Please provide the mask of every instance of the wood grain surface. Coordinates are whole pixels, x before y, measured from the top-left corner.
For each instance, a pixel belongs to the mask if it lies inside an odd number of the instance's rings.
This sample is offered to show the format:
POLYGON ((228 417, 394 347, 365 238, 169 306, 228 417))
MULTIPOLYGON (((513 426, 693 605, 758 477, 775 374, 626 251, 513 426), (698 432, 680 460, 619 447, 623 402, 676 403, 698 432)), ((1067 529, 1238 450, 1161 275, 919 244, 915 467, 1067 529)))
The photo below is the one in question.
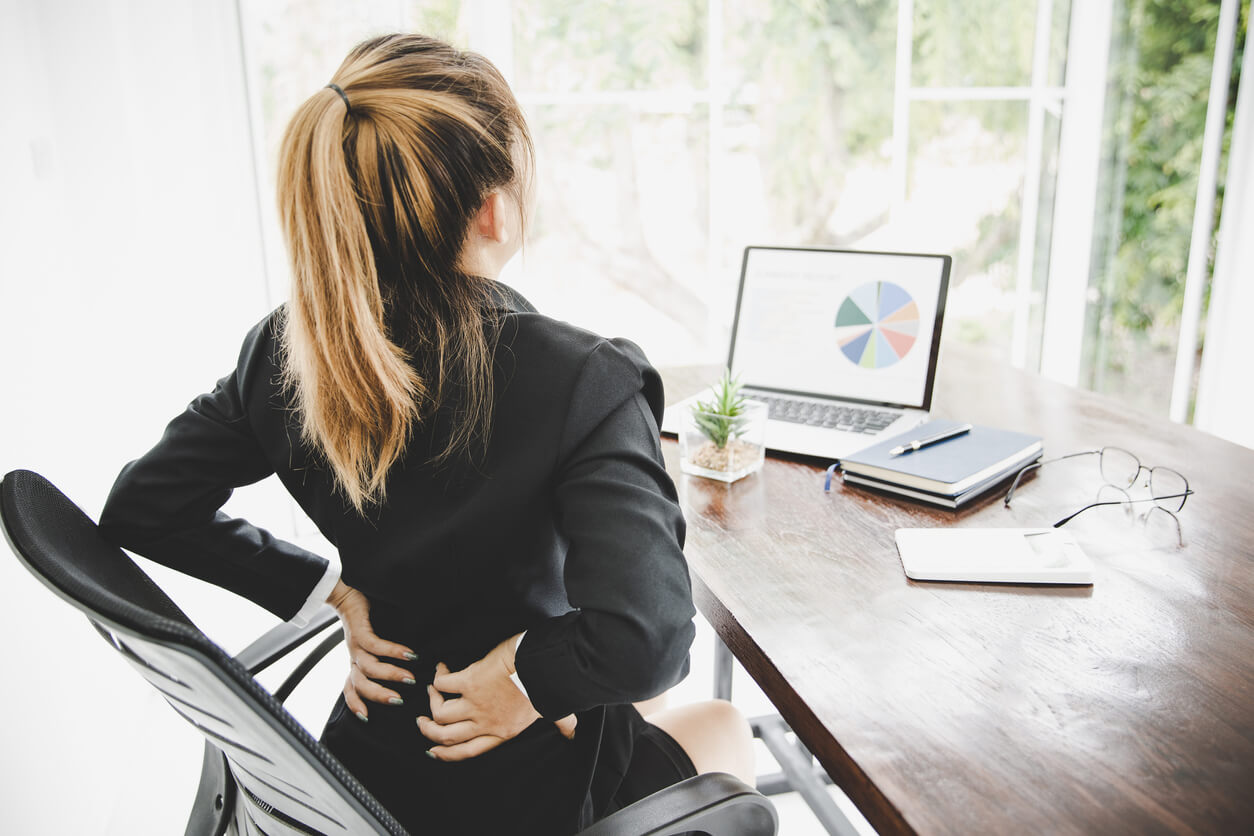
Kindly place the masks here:
MULTIPOLYGON (((917 526, 1044 527, 1092 500, 1101 484, 1096 455, 1047 466, 1026 481, 1007 510, 997 490, 957 513, 838 483, 824 494, 822 466, 771 457, 762 471, 730 486, 680 473, 676 443, 663 443, 689 524, 687 548, 699 608, 810 750, 881 833, 1254 833, 1254 513, 1250 491, 1254 452, 1186 427, 1132 413, 1113 400, 1042 380, 959 346, 945 346, 933 414, 1040 434, 1048 457, 1109 445, 1126 447, 1148 466, 1165 465, 1184 473, 1195 492, 1179 515, 1183 546, 1169 517, 1161 512, 1140 516, 1153 503, 1089 509, 1067 525, 1094 562, 1093 587, 1061 587, 915 582, 905 578, 894 542, 895 528, 917 526)), ((668 400, 675 401, 713 379, 716 369, 668 371, 668 400)))

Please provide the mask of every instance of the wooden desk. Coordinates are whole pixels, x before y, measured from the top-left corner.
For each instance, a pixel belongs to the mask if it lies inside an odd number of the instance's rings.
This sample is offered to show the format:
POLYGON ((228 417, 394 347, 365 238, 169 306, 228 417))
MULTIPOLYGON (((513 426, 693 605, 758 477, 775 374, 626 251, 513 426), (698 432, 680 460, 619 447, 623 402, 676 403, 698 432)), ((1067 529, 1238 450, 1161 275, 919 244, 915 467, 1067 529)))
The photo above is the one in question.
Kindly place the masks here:
MULTIPOLYGON (((1254 833, 1254 509, 1250 500, 1254 452, 1179 425, 1131 414, 1108 398, 1062 386, 988 361, 977 352, 947 346, 934 405, 935 414, 1042 434, 1047 457, 1107 445, 1124 446, 1149 464, 1181 470, 1196 491, 1180 514, 1184 546, 1161 511, 1144 524, 1118 507, 1092 508, 1068 524, 1096 565, 1094 586, 1065 588, 913 582, 904 576, 892 537, 897 527, 942 525, 1000 527, 1048 525, 1091 500, 1100 480, 1095 456, 1045 467, 1023 486, 1008 510, 997 492, 957 513, 836 484, 824 494, 820 467, 770 458, 762 472, 729 486, 680 473, 676 443, 663 443, 689 523, 687 546, 698 607, 817 759, 881 833, 1254 833)), ((676 400, 706 377, 689 375, 667 395, 676 400)))

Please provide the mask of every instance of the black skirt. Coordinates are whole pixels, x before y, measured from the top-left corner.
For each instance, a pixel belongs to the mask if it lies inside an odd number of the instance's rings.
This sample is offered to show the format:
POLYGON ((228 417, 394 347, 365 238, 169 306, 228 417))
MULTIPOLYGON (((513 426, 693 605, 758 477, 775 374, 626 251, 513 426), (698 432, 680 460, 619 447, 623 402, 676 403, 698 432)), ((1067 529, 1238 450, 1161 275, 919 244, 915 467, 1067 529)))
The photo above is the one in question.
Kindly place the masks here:
POLYGON ((544 836, 566 836, 661 788, 697 774, 684 750, 663 730, 646 722, 631 704, 604 706, 580 713, 574 740, 565 739, 549 720, 538 720, 515 738, 478 757, 458 762, 437 762, 424 754, 432 744, 419 733, 415 717, 429 712, 424 681, 412 687, 388 683, 406 699, 403 707, 369 703, 369 722, 363 722, 350 713, 340 697, 323 732, 322 742, 413 835, 486 836, 508 832, 544 836))

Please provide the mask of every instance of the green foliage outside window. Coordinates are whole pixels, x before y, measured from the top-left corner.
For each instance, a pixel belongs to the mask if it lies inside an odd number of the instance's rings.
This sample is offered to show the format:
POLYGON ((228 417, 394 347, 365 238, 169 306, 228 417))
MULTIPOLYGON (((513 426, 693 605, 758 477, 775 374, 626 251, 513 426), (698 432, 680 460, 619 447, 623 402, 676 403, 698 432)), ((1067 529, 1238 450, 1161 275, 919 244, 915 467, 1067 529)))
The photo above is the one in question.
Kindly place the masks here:
MULTIPOLYGON (((1220 4, 1211 0, 1126 0, 1116 3, 1116 42, 1112 54, 1107 110, 1105 211, 1109 227, 1096 244, 1094 278, 1102 300, 1091 327, 1096 331, 1090 366, 1095 388, 1125 395, 1147 409, 1164 412, 1169 394, 1182 306, 1220 4)), ((1236 40, 1237 58, 1228 95, 1227 125, 1219 181, 1222 190, 1234 107, 1249 6, 1244 3, 1236 40)))

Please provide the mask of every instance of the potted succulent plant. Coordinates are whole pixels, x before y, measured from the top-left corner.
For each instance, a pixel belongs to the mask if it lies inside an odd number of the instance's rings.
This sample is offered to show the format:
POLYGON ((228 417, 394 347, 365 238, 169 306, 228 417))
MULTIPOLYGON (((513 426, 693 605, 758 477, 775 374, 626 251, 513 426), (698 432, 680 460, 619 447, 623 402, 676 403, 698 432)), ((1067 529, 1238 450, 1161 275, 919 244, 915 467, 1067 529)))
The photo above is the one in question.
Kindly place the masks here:
POLYGON ((741 385, 726 369, 707 397, 697 399, 684 417, 680 434, 681 469, 687 473, 728 482, 733 482, 761 468, 764 461, 764 435, 768 409, 765 403, 749 399, 741 393, 741 385))

